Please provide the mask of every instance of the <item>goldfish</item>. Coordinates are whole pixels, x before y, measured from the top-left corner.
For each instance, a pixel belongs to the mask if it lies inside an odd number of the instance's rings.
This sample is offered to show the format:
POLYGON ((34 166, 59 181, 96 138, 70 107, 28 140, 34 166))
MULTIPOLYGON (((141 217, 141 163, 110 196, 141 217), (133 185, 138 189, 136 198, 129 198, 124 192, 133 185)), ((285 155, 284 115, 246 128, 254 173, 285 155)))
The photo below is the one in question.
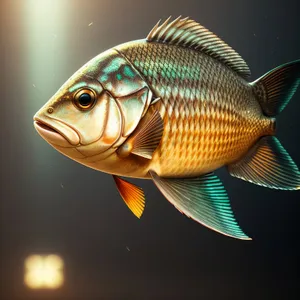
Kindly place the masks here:
POLYGON ((83 165, 112 175, 121 197, 136 217, 141 217, 145 207, 145 193, 140 187, 123 178, 151 179, 168 201, 183 214, 201 224, 221 234, 238 239, 252 240, 240 227, 231 208, 228 194, 223 184, 214 171, 225 166, 231 176, 265 187, 283 190, 300 190, 300 173, 298 167, 276 137, 276 118, 286 106, 296 91, 300 81, 300 59, 277 67, 254 81, 250 81, 250 69, 240 55, 216 35, 192 19, 180 17, 173 20, 169 18, 163 22, 159 21, 145 38, 118 45, 94 57, 69 78, 45 105, 34 115, 34 125, 38 133, 59 152, 83 165))

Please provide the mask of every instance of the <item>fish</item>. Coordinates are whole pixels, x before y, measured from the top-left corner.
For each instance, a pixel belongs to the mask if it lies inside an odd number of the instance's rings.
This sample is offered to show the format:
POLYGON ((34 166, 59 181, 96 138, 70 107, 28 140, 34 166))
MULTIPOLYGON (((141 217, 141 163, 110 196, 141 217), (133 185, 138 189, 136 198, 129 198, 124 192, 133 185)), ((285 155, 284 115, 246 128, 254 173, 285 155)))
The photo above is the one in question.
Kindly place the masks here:
POLYGON ((250 80, 251 73, 247 64, 240 55, 216 35, 192 19, 179 17, 172 20, 171 16, 163 22, 159 21, 145 38, 121 44, 105 51, 90 60, 71 76, 41 109, 34 116, 34 126, 41 137, 62 154, 90 168, 112 175, 121 197, 136 217, 141 218, 146 203, 144 190, 127 179, 135 178, 152 180, 163 195, 176 209, 189 218, 223 235, 242 240, 252 240, 239 226, 231 206, 227 191, 214 171, 225 166, 231 176, 268 188, 283 190, 300 190, 300 173, 298 167, 276 137, 276 117, 281 113, 295 93, 300 82, 300 60, 289 62, 273 69, 254 81, 250 80))

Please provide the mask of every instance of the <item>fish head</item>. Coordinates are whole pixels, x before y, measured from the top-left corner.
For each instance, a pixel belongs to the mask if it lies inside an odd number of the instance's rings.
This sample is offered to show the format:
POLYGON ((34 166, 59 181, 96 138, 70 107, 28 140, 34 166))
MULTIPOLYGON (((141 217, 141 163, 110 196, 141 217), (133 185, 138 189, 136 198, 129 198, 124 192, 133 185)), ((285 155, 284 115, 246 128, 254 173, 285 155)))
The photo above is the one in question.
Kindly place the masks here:
MULTIPOLYGON (((104 160, 111 156, 135 129, 150 103, 152 97, 150 90, 140 75, 118 51, 110 49, 91 60, 70 77, 67 81, 34 116, 34 125, 39 134, 50 144, 61 153, 87 166, 94 158, 98 161, 104 160)), ((101 165, 97 164, 97 169, 101 169, 101 165)), ((116 159, 112 159, 112 163, 116 163, 116 159)))

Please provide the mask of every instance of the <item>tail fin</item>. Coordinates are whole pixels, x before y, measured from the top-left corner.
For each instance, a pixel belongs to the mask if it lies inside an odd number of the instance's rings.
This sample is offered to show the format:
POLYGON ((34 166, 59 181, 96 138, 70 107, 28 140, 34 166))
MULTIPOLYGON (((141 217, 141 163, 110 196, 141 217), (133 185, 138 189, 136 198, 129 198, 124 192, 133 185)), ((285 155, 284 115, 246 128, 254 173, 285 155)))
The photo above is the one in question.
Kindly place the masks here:
POLYGON ((270 71, 255 81, 251 83, 253 86, 263 111, 266 116, 274 117, 280 113, 286 106, 296 91, 298 86, 300 82, 300 59, 292 62, 284 64, 270 71))
MULTIPOLYGON (((228 169, 231 175, 252 183, 275 189, 290 190, 295 190, 300 189, 300 173, 298 168, 289 155, 277 139, 273 136, 265 136, 260 139, 248 152, 245 156, 238 161, 228 165, 228 169)), ((252 83, 256 95, 265 115, 271 117, 278 115, 286 106, 296 91, 300 81, 300 59, 280 66, 267 73, 257 80, 252 83)))
POLYGON ((287 152, 282 146, 276 137, 272 136, 265 136, 260 139, 249 151, 242 159, 228 166, 229 173, 233 176, 255 184, 270 188, 284 190, 296 190, 300 189, 300 173, 298 168, 287 152))

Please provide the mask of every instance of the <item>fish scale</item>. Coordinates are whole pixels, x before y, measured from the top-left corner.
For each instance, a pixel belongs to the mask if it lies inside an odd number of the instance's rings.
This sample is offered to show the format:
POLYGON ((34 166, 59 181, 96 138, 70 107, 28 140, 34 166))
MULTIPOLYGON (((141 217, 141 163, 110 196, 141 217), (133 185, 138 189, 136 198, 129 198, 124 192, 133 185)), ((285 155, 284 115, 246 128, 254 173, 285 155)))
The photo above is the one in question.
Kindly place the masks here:
POLYGON ((161 176, 169 176, 173 174, 194 176, 208 172, 238 159, 245 154, 257 139, 264 134, 270 134, 271 119, 264 116, 248 82, 241 78, 221 63, 203 53, 171 45, 155 43, 140 43, 136 42, 121 46, 117 49, 129 60, 148 82, 155 95, 162 100, 154 105, 160 112, 164 120, 164 133, 160 144, 152 160, 152 165, 159 169, 161 176))

